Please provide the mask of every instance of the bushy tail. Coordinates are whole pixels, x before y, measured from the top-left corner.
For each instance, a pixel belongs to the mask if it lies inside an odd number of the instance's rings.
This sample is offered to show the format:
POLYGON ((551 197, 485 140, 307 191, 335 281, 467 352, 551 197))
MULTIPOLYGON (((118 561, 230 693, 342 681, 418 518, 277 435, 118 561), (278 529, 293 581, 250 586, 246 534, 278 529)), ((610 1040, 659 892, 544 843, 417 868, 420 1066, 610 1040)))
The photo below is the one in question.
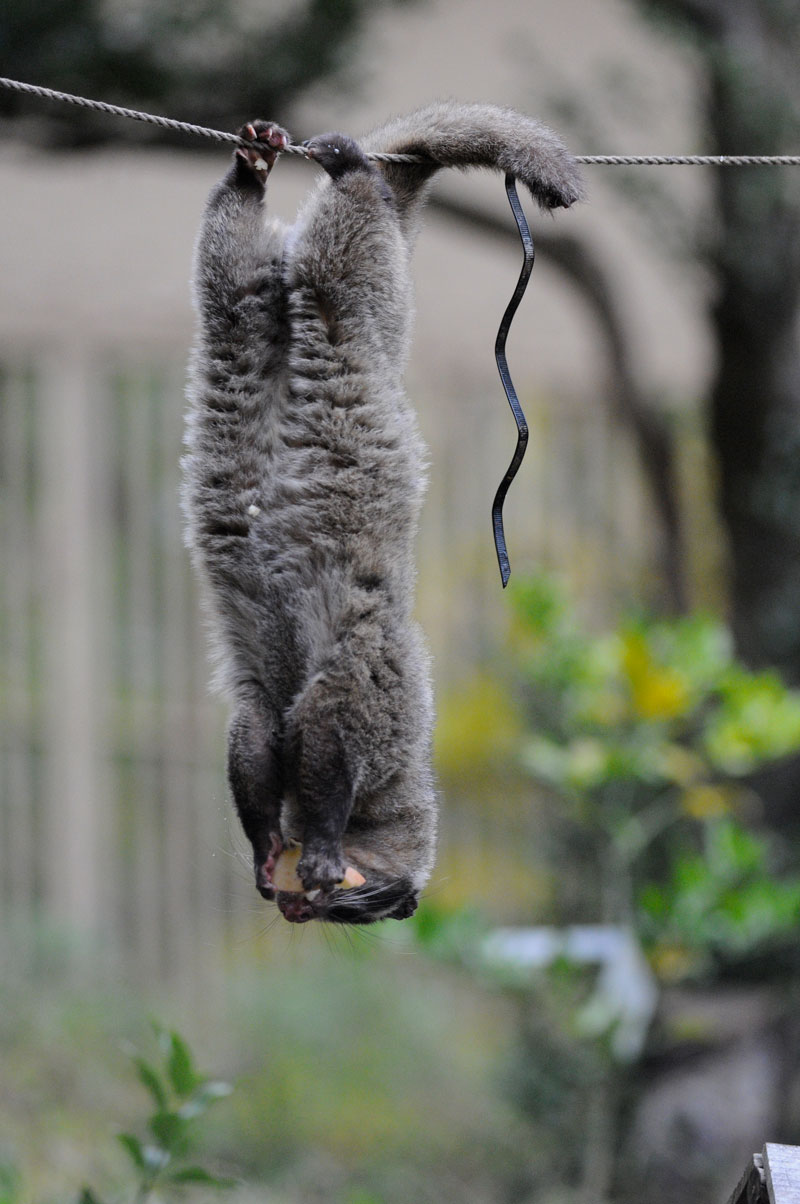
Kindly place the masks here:
POLYGON ((580 170, 560 138, 540 122, 509 109, 486 104, 449 101, 432 104, 392 120, 375 130, 361 142, 364 149, 421 154, 431 161, 425 164, 381 164, 381 168, 395 193, 400 207, 410 216, 424 199, 427 183, 440 167, 484 167, 511 174, 526 185, 533 197, 543 209, 568 207, 585 196, 580 170))

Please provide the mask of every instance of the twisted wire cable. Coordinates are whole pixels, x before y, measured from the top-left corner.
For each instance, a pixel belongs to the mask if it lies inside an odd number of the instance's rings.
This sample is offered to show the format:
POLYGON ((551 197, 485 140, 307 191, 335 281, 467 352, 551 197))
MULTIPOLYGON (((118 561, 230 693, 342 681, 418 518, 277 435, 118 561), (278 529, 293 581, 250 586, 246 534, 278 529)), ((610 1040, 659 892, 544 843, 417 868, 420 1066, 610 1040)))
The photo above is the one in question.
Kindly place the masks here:
MULTIPOLYGON (((0 76, 0 87, 10 90, 130 119, 208 139, 240 145, 252 145, 236 134, 125 107, 7 78, 0 76)), ((679 165, 702 166, 800 166, 800 155, 683 155, 669 156, 647 155, 575 155, 576 162, 585 165, 635 166, 672 166, 679 165)), ((424 156, 389 152, 369 152, 368 157, 376 161, 419 163, 425 161, 424 156)), ((290 144, 281 152, 307 157, 307 150, 302 145, 290 144)))

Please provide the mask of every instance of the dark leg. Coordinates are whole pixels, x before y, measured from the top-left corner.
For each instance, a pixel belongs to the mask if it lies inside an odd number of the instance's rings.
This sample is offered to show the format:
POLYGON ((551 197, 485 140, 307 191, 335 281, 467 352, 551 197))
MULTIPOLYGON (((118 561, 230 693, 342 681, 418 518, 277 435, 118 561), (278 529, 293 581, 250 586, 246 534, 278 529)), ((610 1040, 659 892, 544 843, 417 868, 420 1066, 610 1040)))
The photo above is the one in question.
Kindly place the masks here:
POLYGON ((264 200, 268 176, 279 152, 288 142, 288 135, 279 127, 258 120, 239 130, 241 136, 258 140, 258 148, 237 147, 226 176, 211 190, 198 241, 194 273, 197 296, 210 335, 229 339, 231 323, 235 332, 241 321, 242 299, 255 294, 267 279, 281 275, 274 267, 280 257, 282 238, 271 233, 264 225, 264 200))
POLYGON ((342 839, 353 804, 353 790, 339 734, 329 726, 319 726, 300 733, 297 763, 297 807, 303 821, 303 852, 297 872, 306 889, 332 889, 343 877, 345 870, 342 839))
POLYGON ((280 735, 276 717, 261 694, 256 692, 239 702, 230 725, 228 737, 228 778, 243 829, 253 848, 256 885, 262 895, 269 899, 274 897, 271 878, 275 860, 282 847, 280 831, 280 814, 283 785, 280 751, 280 735))

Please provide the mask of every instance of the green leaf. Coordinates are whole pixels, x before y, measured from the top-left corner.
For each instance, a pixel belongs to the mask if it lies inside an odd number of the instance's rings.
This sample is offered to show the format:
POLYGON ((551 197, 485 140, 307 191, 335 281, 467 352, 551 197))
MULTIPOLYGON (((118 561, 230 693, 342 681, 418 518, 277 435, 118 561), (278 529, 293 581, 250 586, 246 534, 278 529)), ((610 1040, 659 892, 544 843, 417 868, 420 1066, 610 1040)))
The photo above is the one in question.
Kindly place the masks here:
POLYGON ((172 1150, 186 1138, 186 1120, 179 1113, 170 1111, 161 1111, 150 1117, 148 1124, 151 1132, 157 1141, 168 1150, 172 1150))
POLYGON ((101 1204, 99 1197, 88 1187, 84 1187, 77 1199, 76 1204, 101 1204))
POLYGON ((146 1170, 146 1164, 143 1147, 141 1142, 135 1135, 128 1133, 117 1134, 117 1139, 126 1151, 137 1169, 142 1170, 146 1170))
POLYGON ((132 1059, 136 1068, 140 1080, 151 1096, 158 1110, 166 1110, 169 1102, 168 1090, 159 1072, 143 1058, 137 1056, 132 1059))
POLYGON ((236 1185, 236 1181, 215 1176, 200 1166, 192 1166, 171 1172, 164 1177, 164 1181, 174 1184, 200 1184, 216 1188, 221 1190, 231 1188, 236 1185))
POLYGON ((170 1035, 170 1050, 167 1067, 171 1083, 177 1095, 181 1098, 186 1098, 201 1084, 202 1078, 196 1071, 191 1051, 186 1043, 177 1032, 173 1031, 170 1035))
POLYGON ((710 719, 705 732, 706 751, 713 763, 729 774, 742 774, 769 760, 773 760, 800 749, 800 695, 795 691, 788 691, 775 673, 752 674, 737 666, 730 670, 720 687, 720 708, 710 719))

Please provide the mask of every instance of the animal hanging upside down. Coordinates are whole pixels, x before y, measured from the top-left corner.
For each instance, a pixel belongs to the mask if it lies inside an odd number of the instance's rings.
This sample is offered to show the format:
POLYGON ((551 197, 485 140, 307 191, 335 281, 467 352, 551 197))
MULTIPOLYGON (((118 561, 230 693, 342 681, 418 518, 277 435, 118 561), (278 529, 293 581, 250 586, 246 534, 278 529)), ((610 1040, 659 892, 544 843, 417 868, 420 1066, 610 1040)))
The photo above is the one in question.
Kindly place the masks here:
POLYGON ((229 697, 228 775, 237 810, 253 851, 257 887, 289 919, 360 923, 411 916, 434 862, 437 810, 431 766, 432 694, 427 653, 413 616, 414 539, 425 485, 425 451, 402 382, 410 341, 412 302, 409 262, 428 183, 439 167, 487 166, 520 179, 544 209, 569 206, 583 194, 577 167, 557 136, 532 119, 490 105, 432 104, 373 132, 365 146, 425 156, 423 163, 375 165, 351 138, 334 132, 310 140, 307 152, 326 172, 290 227, 264 214, 266 180, 289 136, 278 125, 256 120, 241 132, 257 146, 237 149, 229 171, 210 194, 197 245, 193 282, 200 329, 191 364, 184 495, 188 540, 204 589, 215 640, 218 685, 229 697), (285 888, 286 848, 300 845, 292 891, 285 888))

